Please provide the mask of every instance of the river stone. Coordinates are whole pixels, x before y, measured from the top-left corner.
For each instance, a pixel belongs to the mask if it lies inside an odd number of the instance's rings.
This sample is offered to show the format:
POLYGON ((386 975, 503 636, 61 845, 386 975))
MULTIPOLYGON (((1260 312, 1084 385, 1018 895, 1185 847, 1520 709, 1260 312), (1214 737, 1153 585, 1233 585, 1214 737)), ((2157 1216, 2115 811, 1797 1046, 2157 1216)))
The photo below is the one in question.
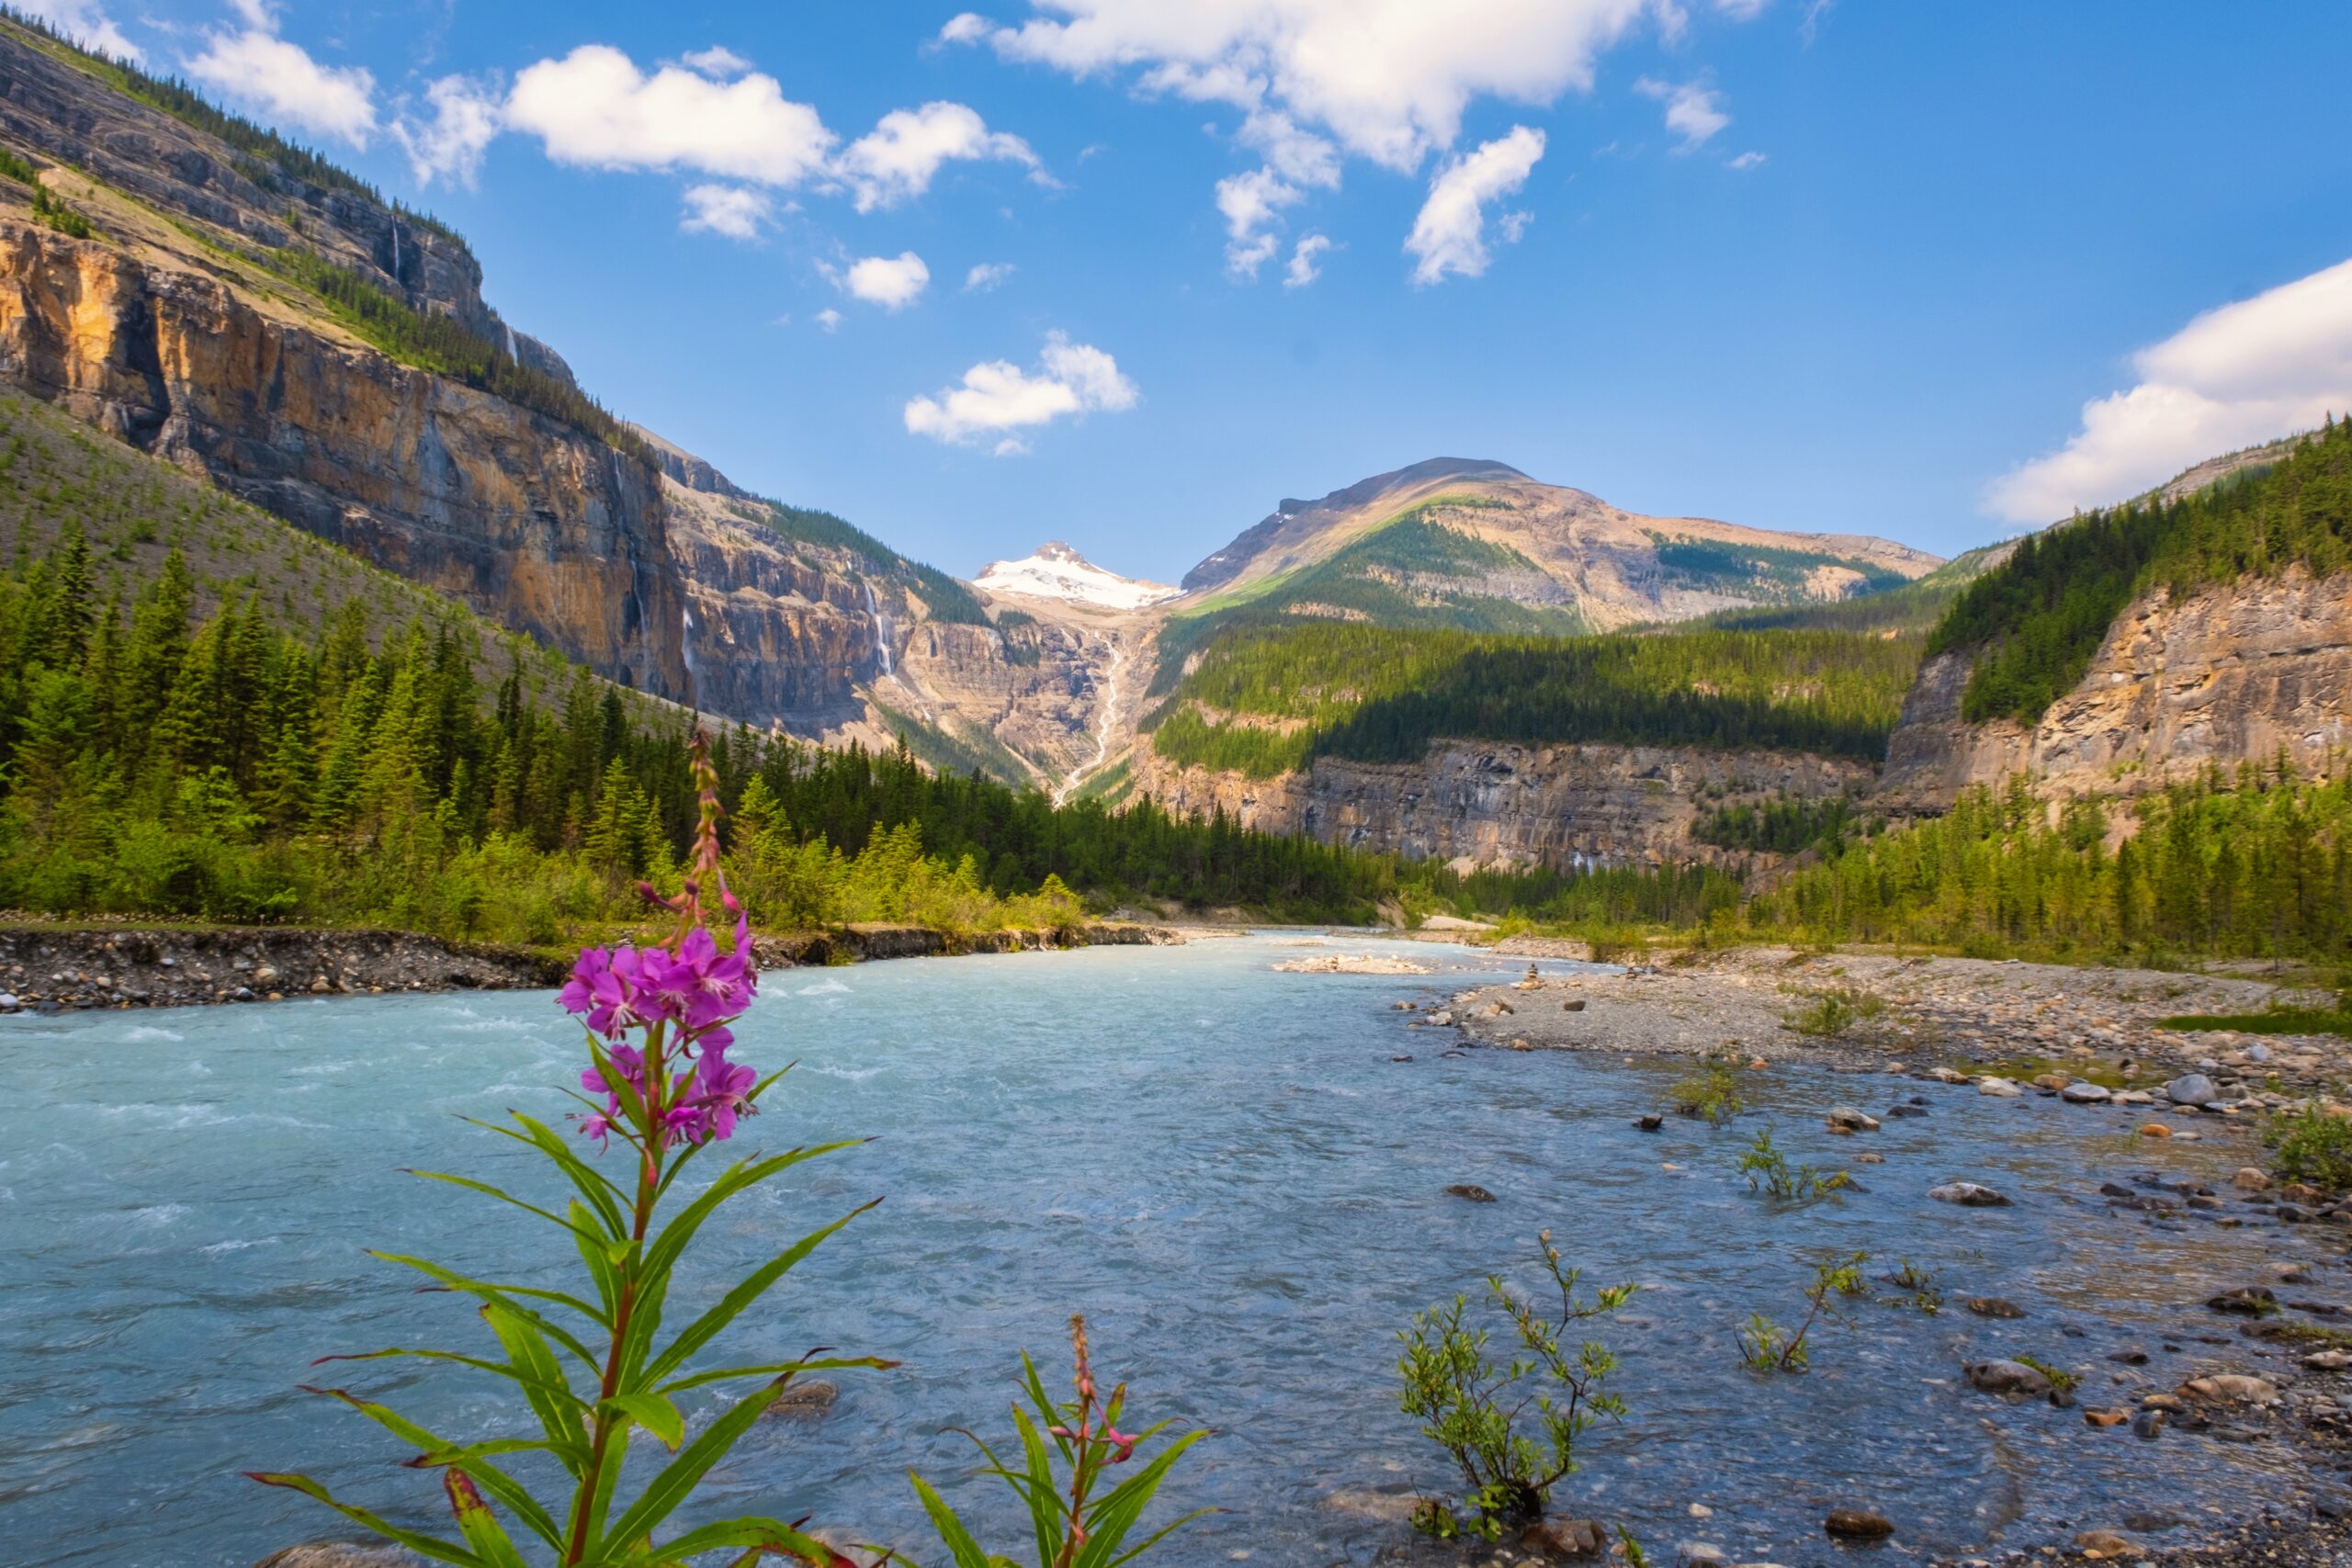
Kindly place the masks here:
POLYGON ((2324 1349, 2306 1355, 2301 1363, 2305 1368, 2324 1371, 2338 1371, 2352 1368, 2352 1353, 2342 1349, 2324 1349))
POLYGON ((2202 1108, 2215 1102, 2220 1097, 2212 1080, 2201 1073, 2193 1073, 2173 1080, 2165 1087, 2165 1094, 2175 1105, 2186 1105, 2202 1108))
POLYGON ((407 1550, 388 1542, 366 1543, 323 1540, 308 1542, 282 1549, 261 1560, 254 1568, 424 1568, 424 1560, 407 1550))
POLYGON ((1490 1203, 1498 1201, 1497 1196, 1482 1186, 1473 1183, 1451 1184, 1443 1190, 1447 1194, 1476 1203, 1490 1203))
POLYGON ((2152 1138, 2169 1139, 2174 1135, 2171 1128, 2163 1123, 2152 1122, 2143 1124, 2138 1129, 2140 1135, 2152 1138))
POLYGON ((1881 1122, 1854 1107, 1840 1105, 1831 1110, 1826 1119, 1826 1123, 1830 1129, 1854 1132, 1879 1130, 1881 1122))
POLYGON ((2077 1081, 2066 1085, 2061 1091, 2061 1097, 2071 1103, 2085 1104, 2105 1103, 2111 1098, 2110 1091, 2102 1086, 2086 1081, 2077 1081))
POLYGON ((1931 1188, 1927 1194, 1930 1199, 1966 1206, 2008 1206, 2010 1199, 1988 1187, 1970 1181, 1954 1181, 1931 1188))
POLYGON ((2024 1310, 2007 1300, 1996 1297, 1971 1297, 1965 1303, 1968 1312, 1983 1317, 1999 1319, 2021 1319, 2027 1315, 2024 1310))
POLYGON ((2261 1192, 2269 1189, 2271 1182, 2269 1176, 2258 1168, 2250 1166, 2239 1168, 2233 1176, 2232 1182, 2236 1189, 2249 1192, 2261 1192))
POLYGON ((1835 1537, 1871 1540, 1883 1539, 1894 1533, 1894 1524, 1883 1516, 1869 1510, 1850 1507, 1838 1507, 1830 1511, 1825 1521, 1826 1532, 1835 1537))
POLYGON ((1963 1084, 1969 1081, 1967 1075, 1952 1068, 1940 1066, 1929 1069, 1927 1076, 1939 1082, 1951 1085, 1963 1084))
POLYGON ((1638 1130, 1647 1133, 1656 1133, 1662 1129, 1664 1122, 1663 1116, 1654 1113, 1645 1115, 1637 1119, 1634 1124, 1638 1130))
POLYGON ((2084 1416, 2086 1424, 2096 1428, 2110 1428, 2126 1423, 2131 1417, 2130 1411, 2119 1409, 2085 1409, 2084 1416))
POLYGON ((839 1388, 831 1382, 820 1380, 791 1383, 762 1414, 762 1419, 784 1419, 811 1421, 820 1419, 831 1408, 838 1397, 839 1388))
POLYGON ((2230 1403, 2267 1403, 2278 1397, 2278 1386, 2266 1379, 2240 1374, 2216 1374, 2191 1380, 2182 1387, 2187 1393, 2204 1399, 2230 1403))
POLYGON ((1978 1092, 1982 1095, 2007 1098, 2021 1096, 2023 1091, 2018 1085, 2007 1079, 1996 1077, 1985 1077, 1977 1082, 1978 1092))
POLYGON ((2262 1286, 2247 1286, 2226 1291, 2209 1298, 2206 1304, 2215 1312, 2253 1316, 2267 1316, 2278 1311, 2276 1295, 2269 1288, 2262 1286))
POLYGON ((1585 998, 1572 998, 1563 1002, 1561 1010, 1565 1012, 1580 1012, 1586 1010, 1587 1003, 1585 998))
POLYGON ((1590 1519, 1544 1519, 1530 1524, 1521 1532, 1518 1544, 1521 1550, 1548 1558, 1572 1558, 1598 1554, 1603 1548, 1606 1539, 1599 1523, 1590 1519))
POLYGON ((2131 1428, 2134 1435, 2143 1440, 2153 1441, 2160 1436, 2165 1425, 2166 1414, 2162 1409, 2142 1409, 2132 1418, 2131 1428))
POLYGON ((2002 1395, 2041 1396, 2048 1394, 2053 1385, 2044 1374, 2020 1362, 2004 1359, 1965 1364, 1964 1372, 1971 1385, 1980 1391, 2002 1395))
POLYGON ((2118 1559, 2133 1554, 2139 1549, 2130 1540, 2112 1531, 2094 1529, 2081 1532, 2075 1539, 2073 1545, 2087 1558, 2102 1561, 2118 1559))

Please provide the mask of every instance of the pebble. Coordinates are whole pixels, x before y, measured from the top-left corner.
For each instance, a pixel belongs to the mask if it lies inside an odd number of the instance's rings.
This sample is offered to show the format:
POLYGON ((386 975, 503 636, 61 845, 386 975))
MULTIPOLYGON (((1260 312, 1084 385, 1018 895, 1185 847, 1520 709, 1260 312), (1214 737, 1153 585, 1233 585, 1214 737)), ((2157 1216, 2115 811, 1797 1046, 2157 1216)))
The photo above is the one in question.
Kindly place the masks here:
POLYGON ((2168 1139, 2174 1136, 2172 1129, 2163 1123, 2152 1122, 2142 1125, 2138 1130, 2141 1136, 2154 1138, 2168 1139))
POLYGON ((1895 1533, 1894 1524, 1883 1516, 1866 1509, 1841 1506, 1831 1510, 1825 1520, 1825 1531, 1835 1537, 1871 1540, 1883 1539, 1895 1533))
POLYGON ((2102 1561, 2126 1557, 2139 1551, 2134 1543, 2115 1532, 2093 1529, 2081 1532, 2074 1540, 2074 1546, 2088 1559, 2102 1561))

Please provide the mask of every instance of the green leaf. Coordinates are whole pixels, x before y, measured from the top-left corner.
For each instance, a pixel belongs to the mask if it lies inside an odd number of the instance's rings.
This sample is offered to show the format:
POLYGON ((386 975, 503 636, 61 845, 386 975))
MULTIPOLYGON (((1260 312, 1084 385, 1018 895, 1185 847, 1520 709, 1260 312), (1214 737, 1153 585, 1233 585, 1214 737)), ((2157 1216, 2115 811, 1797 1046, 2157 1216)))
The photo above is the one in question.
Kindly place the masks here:
POLYGON ((865 1140, 854 1139, 797 1149, 776 1156, 741 1161, 726 1171, 664 1226, 649 1247, 645 1272, 666 1274, 703 1223, 728 1199, 801 1162, 858 1145, 865 1140))
POLYGON ((336 1399, 379 1424, 419 1450, 422 1466, 458 1468, 475 1477, 543 1540, 560 1551, 562 1540, 552 1517, 519 1483, 485 1459, 492 1452, 555 1451, 555 1444, 508 1438, 483 1445, 460 1445, 443 1438, 381 1404, 362 1399, 343 1389, 320 1389, 304 1385, 304 1391, 336 1399))
POLYGON ((1060 1545, 1065 1515, 1053 1473, 1052 1456, 1043 1435, 1025 1411, 1015 1404, 1012 1413, 1025 1455, 1026 1486, 1016 1486, 1029 1506, 1041 1564, 1051 1563, 1060 1545))
MULTIPOLYGON (((955 1513, 922 1477, 910 1472, 910 1479, 933 1523, 934 1529, 954 1558, 957 1568, 990 1568, 989 1559, 955 1513)), ((1048 1555, 1040 1558, 1041 1564, 1051 1562, 1048 1555)))
POLYGON ((779 1379, 743 1397, 692 1442, 655 1477, 609 1533, 624 1541, 649 1533, 684 1501, 702 1476, 783 1393, 786 1381, 779 1379))
POLYGON ((854 1210, 841 1219, 808 1235, 757 1269, 688 1326, 645 1369, 646 1381, 658 1382, 675 1370, 825 1240, 881 1201, 878 1198, 854 1210))
POLYGON ((624 1568, 681 1560, 720 1548, 747 1547, 796 1556, 821 1565, 838 1561, 838 1554, 821 1541, 773 1519, 752 1517, 702 1526, 659 1546, 621 1559, 624 1568))
POLYGON ((444 1471, 444 1486, 461 1532, 482 1562, 493 1568, 526 1568, 525 1561, 469 1479, 457 1469, 444 1471))
POLYGON ((542 1427, 575 1477, 583 1472, 583 1462, 574 1462, 574 1454, 584 1460, 591 1449, 582 1415, 582 1401, 572 1393, 560 1366, 544 1337, 524 1317, 496 1303, 484 1305, 482 1314, 509 1355, 528 1400, 542 1427))
MULTIPOLYGON (((620 1281, 616 1270, 622 1260, 609 1258, 609 1244, 602 1244, 584 1231, 575 1230, 575 1243, 584 1264, 596 1286, 605 1316, 609 1320, 617 1311, 620 1281)), ((587 1207, 575 1199, 569 1207, 576 1219, 588 1215, 587 1207)), ((626 1259, 627 1250, 624 1244, 620 1258, 626 1259)))
POLYGON ((683 1439, 684 1417, 669 1399, 656 1393, 618 1393, 602 1402, 600 1408, 611 1407, 656 1435, 667 1449, 674 1452, 683 1439))
MULTIPOLYGON (((579 1232, 580 1228, 576 1223, 517 1198, 492 1184, 450 1173, 412 1168, 407 1173, 419 1179, 444 1183, 491 1196, 566 1230, 579 1232)), ((601 1231, 592 1227, 582 1235, 601 1244, 605 1238, 601 1231)))
POLYGON ((522 1299, 542 1300, 564 1306, 602 1325, 609 1326, 600 1313, 586 1303, 560 1292, 478 1281, 423 1258, 370 1250, 370 1256, 416 1269, 457 1291, 502 1306, 536 1327, 576 1357, 594 1376, 601 1376, 602 1366, 579 1339, 518 1303, 522 1299))
POLYGON ((527 1131, 522 1133, 491 1122, 475 1120, 474 1123, 500 1135, 534 1147, 560 1168, 601 1217, 607 1234, 626 1234, 628 1227, 626 1213, 627 1194, 606 1178, 586 1163, 561 1135, 534 1118, 518 1111, 508 1113, 527 1131))
POLYGON ((683 1392, 711 1383, 747 1376, 790 1377, 805 1371, 844 1369, 888 1370, 901 1364, 896 1360, 868 1357, 849 1358, 811 1358, 790 1362, 707 1370, 663 1384, 656 1392, 672 1396, 683 1392))
POLYGON ((393 1526, 369 1511, 338 1501, 321 1484, 302 1474, 288 1472, 245 1472, 249 1478, 264 1484, 295 1490, 315 1499, 367 1529, 427 1558, 469 1568, 487 1568, 481 1558, 458 1544, 393 1526))

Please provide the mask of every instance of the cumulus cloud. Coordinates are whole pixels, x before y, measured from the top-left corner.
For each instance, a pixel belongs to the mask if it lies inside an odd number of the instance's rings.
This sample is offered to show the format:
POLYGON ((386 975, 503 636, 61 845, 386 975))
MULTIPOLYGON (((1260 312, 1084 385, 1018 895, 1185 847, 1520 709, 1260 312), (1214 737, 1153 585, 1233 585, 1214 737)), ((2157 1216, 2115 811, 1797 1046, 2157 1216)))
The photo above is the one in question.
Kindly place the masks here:
POLYGON ((1015 270, 1012 263, 984 263, 973 265, 967 272, 963 287, 964 292, 985 292, 992 290, 1012 276, 1015 270))
POLYGON ((1091 345, 1073 343, 1059 331, 1047 336, 1037 367, 1031 371, 1001 359, 970 367, 958 385, 932 397, 912 398, 903 408, 907 431, 945 443, 968 444, 982 436, 998 436, 993 451, 1001 456, 1027 450, 1017 432, 1089 412, 1133 408, 1140 396, 1134 383, 1118 369, 1112 355, 1091 345))
POLYGON ((1308 233, 1299 239, 1287 264, 1283 282, 1285 288, 1296 288, 1309 286, 1320 276, 1319 258, 1323 253, 1332 248, 1333 242, 1320 233, 1308 233))
POLYGON ((937 100, 914 110, 897 110, 885 115, 872 132, 852 143, 840 159, 839 170, 854 192, 858 212, 894 206, 926 190, 938 169, 947 161, 994 159, 1020 164, 1036 174, 1041 172, 1040 161, 1023 139, 1009 133, 989 131, 979 115, 966 105, 937 100))
POLYGON ((402 149, 420 185, 428 186, 437 179, 446 179, 470 189, 475 185, 487 147, 503 127, 503 96, 494 85, 451 74, 434 81, 425 91, 430 118, 419 118, 404 111, 391 125, 392 134, 402 149))
POLYGON ((2209 457, 2317 425, 2329 413, 2352 409, 2352 259, 2199 316, 2177 333, 2134 355, 2138 384, 2084 405, 2081 430, 2059 450, 2018 467, 1989 488, 1987 510, 2013 523, 2042 522, 2136 495, 2209 457))
POLYGON ((755 240, 774 215, 774 199, 763 191, 743 186, 704 182, 685 190, 681 227, 684 231, 714 233, 742 241, 755 240))
POLYGON ((1634 85, 1639 93, 1665 103, 1665 126, 1680 140, 1676 152, 1690 152, 1702 145, 1731 124, 1731 117, 1724 111, 1722 94, 1699 83, 1675 85, 1645 76, 1634 85))
POLYGON ((238 30, 209 33, 204 51, 183 63, 192 78, 254 108, 273 122, 365 148, 378 127, 372 73, 362 66, 334 67, 322 65, 302 48, 276 35, 274 17, 255 0, 242 0, 235 7, 247 26, 238 30))
POLYGON ((1646 17, 1664 22, 1681 14, 1676 0, 1456 0, 1442 6, 1417 0, 1380 0, 1356 5, 1316 0, 1039 0, 1044 15, 1017 26, 997 26, 972 13, 956 17, 938 35, 943 42, 989 45, 1003 59, 1039 63, 1080 76, 1134 70, 1137 86, 1256 109, 1279 109, 1300 124, 1325 130, 1347 151, 1402 173, 1416 172, 1429 153, 1453 144, 1468 102, 1484 94, 1534 105, 1590 85, 1596 59, 1646 17))
POLYGON ((837 281, 848 295, 894 312, 913 302, 928 286, 930 275, 927 265, 917 254, 909 249, 896 257, 871 256, 860 259, 850 265, 837 281))
POLYGON ((1736 171, 1747 172, 1761 166, 1769 161, 1768 154, 1758 151, 1747 151, 1727 161, 1727 166, 1736 171))
POLYGON ((843 319, 840 311, 830 308, 818 311, 813 319, 829 333, 836 331, 843 319))
POLYGON ((825 171, 836 139, 812 107, 786 99, 775 77, 754 73, 724 80, 684 65, 663 65, 649 75, 618 49, 593 44, 579 46, 564 58, 539 61, 518 74, 504 111, 508 126, 540 137, 548 156, 560 162, 615 169, 684 169, 722 178, 790 186, 825 171))
MULTIPOLYGON (((1486 205, 1518 190, 1544 152, 1546 140, 1542 130, 1517 125, 1506 136, 1486 143, 1441 168, 1403 248, 1418 259, 1412 278, 1417 285, 1432 285, 1450 274, 1476 277, 1486 270, 1489 258, 1484 232, 1486 205)), ((1524 215, 1510 215, 1504 223, 1506 241, 1516 239, 1525 224, 1524 215)))
POLYGON ((98 0, 18 0, 18 8, 68 38, 96 51, 117 58, 137 62, 142 58, 141 51, 123 34, 98 0))

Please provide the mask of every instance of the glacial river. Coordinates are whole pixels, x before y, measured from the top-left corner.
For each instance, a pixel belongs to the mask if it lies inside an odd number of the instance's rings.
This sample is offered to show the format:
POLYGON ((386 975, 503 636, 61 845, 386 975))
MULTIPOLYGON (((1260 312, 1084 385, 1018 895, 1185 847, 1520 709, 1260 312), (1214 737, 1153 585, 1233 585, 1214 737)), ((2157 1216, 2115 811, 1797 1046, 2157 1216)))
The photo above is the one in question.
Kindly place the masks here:
MULTIPOLYGON (((1180 1536, 1168 1562, 1367 1562, 1408 1542, 1396 1499, 1451 1478, 1396 1405, 1396 1331, 1411 1312, 1501 1271, 1517 1282, 1542 1226, 1594 1278, 1645 1287, 1600 1333, 1621 1354, 1629 1419, 1593 1431, 1560 1508, 1632 1524, 1659 1559, 1705 1541, 1736 1561, 1825 1558, 1825 1511, 1860 1503, 1897 1521, 1894 1556, 2060 1540, 2150 1506, 2233 1515, 2279 1484, 2278 1450, 2175 1432, 2149 1443, 2041 1404, 2011 1406, 1963 1387, 1961 1360, 2025 1351, 2083 1371, 2086 1404, 2115 1394, 2110 1348, 2144 1343, 2159 1387, 2198 1367, 2252 1369, 2198 1301, 2212 1288, 2257 1280, 2294 1238, 2188 1224, 2158 1231, 2097 1197, 2099 1179, 2238 1164, 2232 1149, 2128 1140, 2126 1113, 1801 1069, 1755 1076, 1763 1104, 1732 1131, 1634 1129, 1678 1071, 1606 1057, 1445 1050, 1447 1032, 1410 1029, 1390 1004, 1508 966, 1465 950, 1338 937, 1339 951, 1400 951, 1447 969, 1430 979, 1272 973, 1295 937, 772 973, 735 1055, 760 1066, 800 1063, 747 1133, 763 1147, 871 1134, 706 1232, 699 1280, 718 1280, 874 1195, 888 1201, 824 1247, 732 1338, 740 1360, 777 1359, 824 1344, 900 1359, 899 1371, 849 1374, 823 1420, 763 1422, 716 1475, 708 1506, 798 1518, 942 1562, 904 1478, 917 1468, 1013 1551, 1019 1529, 951 1426, 1002 1435, 1021 1348, 1066 1381, 1065 1317, 1087 1313, 1102 1370, 1131 1383, 1136 1415, 1213 1427, 1162 1496, 1227 1509, 1180 1536), (1765 1379, 1740 1368, 1732 1334, 1752 1310, 1792 1318, 1814 1259, 1855 1248, 1937 1269, 1951 1303, 1939 1316, 1871 1303, 1817 1332, 1811 1374, 1765 1379), (1868 1147, 1886 1163, 1854 1168, 1868 1190, 1776 1213, 1735 1172, 1745 1139, 1769 1123, 1791 1156, 1827 1164, 1868 1147), (1932 1111, 1858 1138, 1831 1137, 1822 1111, 1922 1091, 1932 1111), (1924 1195, 1952 1177, 1991 1181, 2018 1200, 2007 1210, 1954 1210, 1924 1195), (1995 1323, 1959 1310, 1965 1295, 2007 1296, 2030 1315, 1995 1323), (1501 1200, 1473 1205, 1443 1189, 1476 1181, 1501 1200)), ((331 1375, 454 1434, 498 1429, 480 1379, 438 1369, 309 1361, 388 1344, 486 1345, 471 1312, 364 1254, 370 1246, 551 1284, 570 1253, 532 1220, 401 1168, 458 1169, 552 1192, 523 1156, 461 1120, 519 1106, 553 1119, 582 1059, 575 1028, 541 992, 7 1019, 0 1039, 0 1563, 244 1566, 285 1543, 352 1532, 320 1507, 240 1479, 243 1470, 305 1468, 352 1498, 422 1524, 438 1498, 388 1433, 296 1385, 331 1375)))

